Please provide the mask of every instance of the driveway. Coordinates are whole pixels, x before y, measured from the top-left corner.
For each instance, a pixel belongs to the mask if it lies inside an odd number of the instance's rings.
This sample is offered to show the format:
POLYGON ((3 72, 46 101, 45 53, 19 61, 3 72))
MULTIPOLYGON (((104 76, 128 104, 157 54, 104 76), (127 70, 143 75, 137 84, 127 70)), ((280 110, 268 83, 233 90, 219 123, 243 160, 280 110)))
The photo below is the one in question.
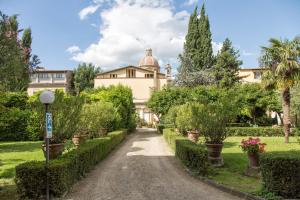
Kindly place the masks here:
POLYGON ((128 136, 126 140, 121 144, 104 160, 99 164, 89 173, 87 177, 75 184, 72 190, 65 199, 84 200, 201 200, 237 200, 239 198, 223 192, 212 187, 204 183, 189 175, 183 168, 180 162, 175 158, 173 153, 168 146, 161 135, 156 134, 155 130, 151 129, 140 129, 128 136))

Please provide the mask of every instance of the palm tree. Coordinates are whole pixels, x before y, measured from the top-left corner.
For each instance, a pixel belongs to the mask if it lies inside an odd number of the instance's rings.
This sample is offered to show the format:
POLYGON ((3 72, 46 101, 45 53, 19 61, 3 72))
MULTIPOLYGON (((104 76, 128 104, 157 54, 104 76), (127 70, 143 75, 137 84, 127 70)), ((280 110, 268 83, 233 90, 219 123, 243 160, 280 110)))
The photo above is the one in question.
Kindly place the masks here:
POLYGON ((262 83, 266 88, 273 89, 277 89, 281 92, 283 113, 283 122, 285 138, 285 143, 289 143, 290 126, 291 128, 290 117, 290 104, 291 102, 290 89, 294 86, 300 82, 300 38, 297 37, 291 41, 271 38, 269 41, 270 43, 269 47, 262 47, 262 54, 260 59, 261 63, 261 66, 268 70, 263 75, 262 79, 262 83))

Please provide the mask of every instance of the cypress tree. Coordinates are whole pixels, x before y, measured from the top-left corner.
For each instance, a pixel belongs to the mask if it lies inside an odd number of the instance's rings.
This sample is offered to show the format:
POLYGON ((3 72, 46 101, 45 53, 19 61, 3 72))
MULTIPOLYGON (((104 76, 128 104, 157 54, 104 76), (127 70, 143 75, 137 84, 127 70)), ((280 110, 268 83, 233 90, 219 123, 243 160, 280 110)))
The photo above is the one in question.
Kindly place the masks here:
POLYGON ((241 64, 242 66, 242 61, 237 59, 239 59, 239 51, 234 49, 232 46, 232 42, 227 38, 226 38, 221 49, 216 58, 216 65, 215 65, 213 70, 217 83, 222 87, 230 87, 232 86, 239 81, 238 72, 241 64))
POLYGON ((189 21, 188 30, 187 34, 185 38, 186 40, 184 45, 184 49, 185 53, 191 56, 192 58, 195 53, 196 53, 197 45, 197 40, 199 36, 198 27, 197 10, 198 9, 197 6, 196 6, 193 13, 191 15, 189 21))
POLYGON ((212 67, 214 62, 212 46, 212 42, 210 29, 210 25, 208 17, 205 13, 205 8, 204 3, 201 9, 200 16, 198 24, 198 28, 199 36, 197 42, 197 46, 196 53, 193 59, 195 63, 196 68, 199 70, 204 69, 208 69, 212 67))

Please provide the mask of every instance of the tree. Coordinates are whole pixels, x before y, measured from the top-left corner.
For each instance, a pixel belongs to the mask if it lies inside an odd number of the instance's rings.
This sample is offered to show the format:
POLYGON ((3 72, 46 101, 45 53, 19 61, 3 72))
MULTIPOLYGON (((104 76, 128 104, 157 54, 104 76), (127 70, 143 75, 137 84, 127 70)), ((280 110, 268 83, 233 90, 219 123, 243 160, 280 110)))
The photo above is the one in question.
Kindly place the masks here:
POLYGON ((189 19, 188 32, 186 36, 186 40, 184 44, 184 49, 183 53, 179 55, 180 65, 178 69, 178 73, 176 79, 176 84, 184 86, 193 87, 199 85, 211 84, 215 82, 210 70, 214 63, 214 59, 212 53, 211 35, 209 22, 208 17, 205 13, 205 9, 203 4, 200 17, 198 19, 197 6, 194 10, 189 19))
POLYGON ((287 39, 284 40, 271 38, 269 41, 270 43, 269 47, 262 47, 262 54, 260 59, 262 67, 263 67, 268 71, 263 74, 262 81, 263 85, 267 88, 275 88, 279 89, 281 93, 283 114, 283 122, 285 138, 285 143, 289 142, 290 129, 291 125, 290 118, 290 114, 291 98, 290 89, 298 83, 299 83, 300 79, 300 38, 297 37, 291 41, 287 39))
POLYGON ((94 79, 97 73, 98 73, 101 71, 99 67, 96 67, 90 63, 89 64, 83 63, 81 64, 79 64, 77 68, 74 71, 74 84, 77 95, 78 94, 82 91, 89 88, 93 88, 94 86, 94 79))
POLYGON ((211 68, 213 66, 214 62, 212 46, 212 42, 210 29, 210 25, 208 17, 205 13, 205 8, 204 3, 201 9, 200 16, 198 20, 198 28, 199 36, 197 39, 197 45, 196 54, 195 54, 193 59, 195 63, 195 66, 198 70, 211 68))
POLYGON ((239 81, 238 72, 241 64, 242 66, 242 61, 238 60, 239 56, 239 51, 234 49, 232 46, 232 42, 227 38, 226 38, 221 49, 216 58, 216 63, 213 69, 213 72, 216 80, 219 86, 224 87, 231 87, 236 83, 239 81))
POLYGON ((18 34, 23 31, 19 29, 19 25, 17 20, 17 16, 15 15, 9 17, 5 15, 0 12, 0 91, 24 91, 27 87, 30 80, 29 76, 39 62, 39 58, 35 55, 31 56, 31 40, 32 42, 31 34, 31 30, 26 28, 23 33, 22 40, 18 40, 18 34))

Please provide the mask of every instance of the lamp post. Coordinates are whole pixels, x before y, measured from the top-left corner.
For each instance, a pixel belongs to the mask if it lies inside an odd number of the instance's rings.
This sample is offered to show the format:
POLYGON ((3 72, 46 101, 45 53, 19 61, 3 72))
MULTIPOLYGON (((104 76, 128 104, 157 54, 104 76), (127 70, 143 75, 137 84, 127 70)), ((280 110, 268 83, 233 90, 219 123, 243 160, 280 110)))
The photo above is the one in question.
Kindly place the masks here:
POLYGON ((50 112, 49 114, 48 107, 50 103, 51 105, 54 101, 55 97, 53 92, 51 91, 44 91, 40 94, 39 98, 41 103, 43 103, 45 106, 46 125, 45 137, 46 149, 46 199, 49 200, 49 189, 48 176, 48 172, 49 154, 49 139, 52 138, 52 117, 50 112))

